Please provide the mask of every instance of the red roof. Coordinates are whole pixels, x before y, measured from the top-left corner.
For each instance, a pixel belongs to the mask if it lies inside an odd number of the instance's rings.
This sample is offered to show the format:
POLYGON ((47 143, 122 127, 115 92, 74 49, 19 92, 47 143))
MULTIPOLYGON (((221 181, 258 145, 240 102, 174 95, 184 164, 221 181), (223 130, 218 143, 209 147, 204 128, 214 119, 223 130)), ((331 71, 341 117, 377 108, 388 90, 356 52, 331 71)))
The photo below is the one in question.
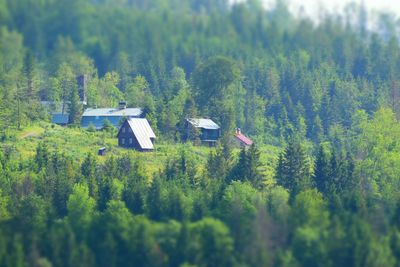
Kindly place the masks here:
POLYGON ((237 133, 235 136, 238 140, 248 146, 252 145, 253 143, 254 142, 247 137, 240 133, 237 133))

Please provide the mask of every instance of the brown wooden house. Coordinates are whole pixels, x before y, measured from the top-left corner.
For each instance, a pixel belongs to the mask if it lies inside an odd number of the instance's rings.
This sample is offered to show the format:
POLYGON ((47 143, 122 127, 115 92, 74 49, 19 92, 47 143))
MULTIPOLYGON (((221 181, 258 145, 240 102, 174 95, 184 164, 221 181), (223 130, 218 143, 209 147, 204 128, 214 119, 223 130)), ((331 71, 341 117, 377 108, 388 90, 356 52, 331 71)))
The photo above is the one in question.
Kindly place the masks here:
POLYGON ((138 151, 154 151, 154 142, 156 137, 147 119, 141 118, 131 118, 125 120, 121 126, 117 135, 118 139, 118 145, 122 147, 134 149, 138 151))

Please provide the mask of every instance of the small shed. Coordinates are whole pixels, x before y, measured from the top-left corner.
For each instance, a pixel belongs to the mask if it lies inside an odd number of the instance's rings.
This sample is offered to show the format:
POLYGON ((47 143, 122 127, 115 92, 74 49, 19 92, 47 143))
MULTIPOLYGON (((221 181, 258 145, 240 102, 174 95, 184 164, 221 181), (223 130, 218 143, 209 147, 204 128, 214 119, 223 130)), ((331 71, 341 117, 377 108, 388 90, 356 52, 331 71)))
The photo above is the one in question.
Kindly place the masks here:
POLYGON ((98 155, 101 156, 105 156, 106 152, 106 147, 103 147, 98 150, 98 155))
POLYGON ((60 125, 64 126, 68 124, 69 120, 69 114, 65 113, 53 113, 52 116, 52 123, 59 125, 60 125))
POLYGON ((253 141, 241 133, 241 129, 239 128, 237 128, 236 131, 234 138, 235 142, 237 143, 240 148, 247 148, 253 144, 253 141))
POLYGON ((221 135, 220 126, 210 119, 202 118, 188 118, 190 119, 186 119, 186 139, 188 140, 193 139, 193 136, 190 136, 191 128, 194 128, 198 130, 198 136, 195 138, 199 138, 202 144, 205 144, 209 146, 215 146, 216 142, 217 142, 221 135))
POLYGON ((154 151, 154 143, 156 136, 149 123, 146 118, 131 118, 125 120, 121 126, 117 135, 118 139, 118 145, 122 147, 135 149, 138 151, 154 151))

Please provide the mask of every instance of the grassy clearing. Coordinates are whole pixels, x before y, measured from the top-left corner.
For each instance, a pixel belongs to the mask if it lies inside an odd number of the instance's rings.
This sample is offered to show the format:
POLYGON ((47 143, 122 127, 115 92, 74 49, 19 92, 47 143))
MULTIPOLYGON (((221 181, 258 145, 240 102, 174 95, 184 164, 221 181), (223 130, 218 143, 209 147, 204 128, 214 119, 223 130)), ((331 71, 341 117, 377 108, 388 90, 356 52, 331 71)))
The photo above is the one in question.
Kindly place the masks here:
MULTIPOLYGON (((149 172, 154 173, 162 169, 167 161, 179 156, 180 153, 184 148, 196 162, 201 163, 205 163, 209 154, 213 148, 192 146, 191 144, 173 144, 165 142, 160 143, 156 143, 156 151, 148 153, 143 153, 123 148, 118 147, 117 143, 116 132, 111 133, 105 132, 89 132, 85 130, 77 128, 68 128, 46 123, 40 123, 40 124, 27 127, 23 129, 15 134, 16 138, 5 142, 5 145, 13 146, 21 159, 26 159, 35 155, 37 145, 41 142, 45 142, 48 146, 49 150, 64 153, 78 161, 82 161, 85 156, 90 153, 97 155, 99 147, 107 147, 107 153, 105 157, 97 156, 99 161, 103 161, 112 156, 120 156, 126 154, 132 155, 143 162, 149 172)), ((266 180, 272 182, 273 172, 274 168, 280 149, 273 146, 264 145, 260 147, 261 155, 261 160, 263 164, 263 171, 268 179, 266 180)), ((236 149, 234 151, 236 155, 240 151, 236 149)), ((199 165, 205 166, 204 164, 199 165)))

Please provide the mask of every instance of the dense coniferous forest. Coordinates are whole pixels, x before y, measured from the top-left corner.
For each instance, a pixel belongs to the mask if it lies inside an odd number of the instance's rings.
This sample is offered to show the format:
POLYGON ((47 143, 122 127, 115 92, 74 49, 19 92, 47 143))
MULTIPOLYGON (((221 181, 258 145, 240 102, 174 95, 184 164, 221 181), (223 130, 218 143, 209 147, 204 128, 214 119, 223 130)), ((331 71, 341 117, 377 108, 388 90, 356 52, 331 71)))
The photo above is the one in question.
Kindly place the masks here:
POLYGON ((346 266, 391 267, 400 266, 400 65, 400 51, 397 19, 391 14, 378 14, 378 31, 371 32, 368 14, 363 6, 351 6, 341 14, 328 14, 317 23, 306 16, 293 16, 283 0, 278 0, 273 9, 265 10, 259 0, 251 0, 233 5, 223 0, 0 0, 0 267, 117 266, 278 266, 346 266), (79 127, 80 118, 85 107, 115 107, 122 100, 126 100, 129 107, 141 107, 159 138, 159 151, 142 156, 115 147, 116 130, 109 127, 99 132, 79 127), (221 127, 222 136, 216 148, 196 148, 189 144, 182 144, 184 118, 196 116, 213 118, 221 127), (52 124, 48 106, 44 102, 56 106, 67 101, 70 126, 63 128, 52 124), (248 150, 233 148, 230 139, 237 126, 255 141, 248 150), (76 78, 79 74, 87 76, 87 106, 81 105, 76 78), (105 158, 96 155, 98 145, 115 144, 105 158))

